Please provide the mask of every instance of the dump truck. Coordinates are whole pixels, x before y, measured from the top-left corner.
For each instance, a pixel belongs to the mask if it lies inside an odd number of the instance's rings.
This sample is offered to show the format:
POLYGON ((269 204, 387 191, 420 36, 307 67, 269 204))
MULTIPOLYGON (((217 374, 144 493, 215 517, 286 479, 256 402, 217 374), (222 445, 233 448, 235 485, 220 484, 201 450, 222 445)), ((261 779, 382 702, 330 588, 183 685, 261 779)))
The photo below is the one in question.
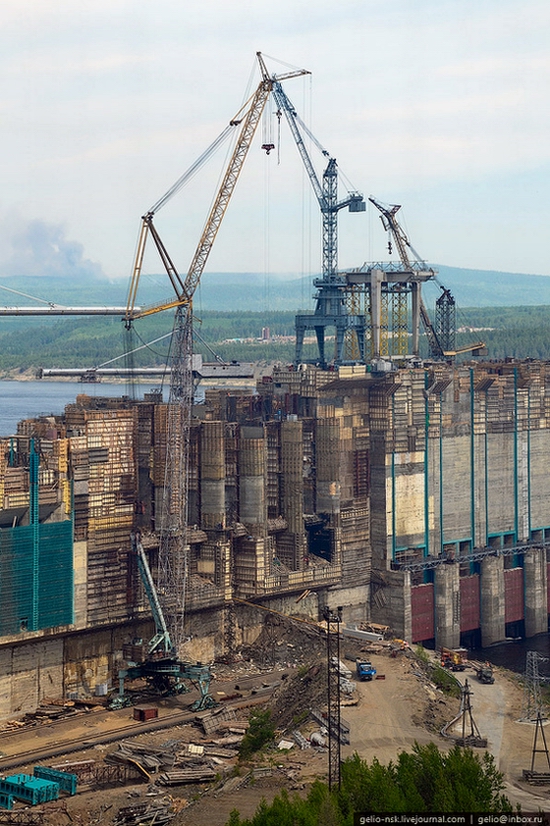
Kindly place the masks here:
POLYGON ((356 659, 356 667, 357 677, 362 681, 371 681, 376 674, 376 669, 372 665, 370 661, 356 659))

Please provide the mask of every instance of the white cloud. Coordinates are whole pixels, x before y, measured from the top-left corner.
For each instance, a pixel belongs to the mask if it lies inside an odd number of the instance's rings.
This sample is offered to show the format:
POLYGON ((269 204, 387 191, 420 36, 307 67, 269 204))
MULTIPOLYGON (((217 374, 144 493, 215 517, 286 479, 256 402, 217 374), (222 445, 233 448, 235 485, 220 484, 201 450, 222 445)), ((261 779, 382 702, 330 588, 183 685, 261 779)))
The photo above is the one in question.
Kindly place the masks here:
MULTIPOLYGON (((494 268, 506 269, 506 261, 517 257, 517 239, 530 234, 531 211, 550 220, 547 203, 550 117, 546 100, 549 77, 548 39, 550 7, 546 0, 398 0, 386 5, 374 0, 321 0, 313 6, 304 0, 283 0, 276 6, 244 0, 207 0, 194 5, 175 0, 136 4, 134 0, 4 0, 1 24, 4 45, 0 65, 5 82, 2 102, 4 171, 0 207, 10 210, 16 205, 27 218, 66 224, 69 236, 84 243, 86 257, 101 261, 109 274, 127 275, 139 215, 190 165, 220 131, 242 102, 257 50, 312 70, 313 76, 286 85, 291 99, 356 187, 424 208, 424 192, 460 186, 475 188, 489 180, 494 197, 508 206, 502 219, 515 228, 503 239, 495 229, 481 240, 471 235, 468 262, 494 255, 494 268)), ((221 232, 215 251, 218 269, 236 270, 265 264, 264 229, 256 220, 266 201, 264 164, 253 162, 254 147, 226 220, 235 234, 221 232)), ((286 189, 271 182, 271 216, 280 216, 286 240, 270 242, 274 268, 300 269, 292 257, 300 256, 300 237, 288 240, 297 223, 283 220, 300 212, 305 181, 287 130, 283 126, 281 180, 287 175, 286 189)), ((434 249, 446 238, 440 259, 460 266, 466 256, 461 229, 467 225, 463 204, 445 227, 436 215, 429 221, 434 249)), ((194 229, 206 210, 198 204, 199 195, 211 197, 216 182, 209 172, 199 193, 173 206, 191 248, 194 229)), ((550 267, 541 244, 530 270, 550 273, 550 267)))

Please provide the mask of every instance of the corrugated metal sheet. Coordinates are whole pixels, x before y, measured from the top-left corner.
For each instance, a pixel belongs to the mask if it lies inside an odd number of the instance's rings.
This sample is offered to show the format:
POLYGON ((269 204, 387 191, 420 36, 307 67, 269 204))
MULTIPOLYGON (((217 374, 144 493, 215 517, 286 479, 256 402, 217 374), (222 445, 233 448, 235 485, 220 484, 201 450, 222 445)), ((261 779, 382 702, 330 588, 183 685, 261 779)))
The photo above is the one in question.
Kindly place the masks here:
POLYGON ((515 568, 504 571, 505 599, 505 623, 523 620, 524 616, 524 597, 523 568, 515 568))
POLYGON ((460 630, 463 632, 476 629, 480 627, 480 583, 478 574, 473 576, 463 577, 460 580, 460 630))
POLYGON ((435 636, 434 625, 434 585, 431 583, 426 585, 414 586, 411 589, 412 631, 412 643, 420 642, 431 639, 435 636))

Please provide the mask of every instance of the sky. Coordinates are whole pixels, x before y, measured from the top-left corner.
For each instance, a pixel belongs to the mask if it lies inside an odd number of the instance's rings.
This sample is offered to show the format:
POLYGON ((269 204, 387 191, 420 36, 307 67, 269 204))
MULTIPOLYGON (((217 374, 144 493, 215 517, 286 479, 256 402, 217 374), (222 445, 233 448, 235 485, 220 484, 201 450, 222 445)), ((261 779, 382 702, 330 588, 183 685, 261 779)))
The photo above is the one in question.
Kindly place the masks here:
MULTIPOLYGON (((0 190, 0 276, 57 274, 76 279, 130 279, 141 217, 197 159, 225 127, 260 81, 255 54, 261 50, 270 73, 306 68, 309 73, 284 82, 284 88, 303 121, 338 164, 340 198, 350 189, 402 207, 398 216, 415 249, 429 262, 459 267, 550 275, 546 238, 550 220, 550 4, 545 0, 358 0, 280 0, 277 4, 245 0, 154 0, 3 0, 0 24, 2 183, 0 190)), ((305 274, 321 270, 320 212, 289 130, 267 106, 205 271, 305 274), (267 141, 277 145, 269 155, 260 147, 267 141)), ((228 157, 225 148, 155 216, 155 224, 178 270, 186 273, 228 157)), ((339 213, 339 266, 359 266, 370 260, 387 260, 386 237, 374 207, 361 214, 339 213)), ((148 249, 143 272, 160 272, 159 260, 148 249)), ((319 177, 324 158, 309 144, 319 177)))

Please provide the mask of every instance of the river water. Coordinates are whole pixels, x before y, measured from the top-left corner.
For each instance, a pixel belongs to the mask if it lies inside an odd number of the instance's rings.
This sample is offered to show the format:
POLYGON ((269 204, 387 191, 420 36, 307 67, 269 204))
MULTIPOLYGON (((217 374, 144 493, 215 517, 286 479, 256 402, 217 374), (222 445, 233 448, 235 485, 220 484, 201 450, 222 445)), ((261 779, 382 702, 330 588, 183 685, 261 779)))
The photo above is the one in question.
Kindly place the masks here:
POLYGON ((539 672, 541 676, 550 677, 550 636, 546 633, 528 639, 508 642, 492 646, 488 648, 475 649, 470 652, 470 658, 481 661, 487 660, 494 665, 504 667, 518 673, 525 674, 526 668, 527 651, 536 651, 543 657, 548 658, 548 662, 539 662, 539 672))
MULTIPOLYGON (((40 380, 42 381, 0 381, 0 438, 15 435, 18 421, 42 415, 61 414, 67 404, 74 403, 77 395, 82 393, 94 397, 107 396, 112 397, 135 394, 135 398, 142 399, 144 394, 150 391, 151 386, 147 384, 137 384, 133 390, 123 383, 115 384, 104 383, 92 384, 75 382, 40 380)), ((167 390, 164 397, 168 396, 167 390)))

